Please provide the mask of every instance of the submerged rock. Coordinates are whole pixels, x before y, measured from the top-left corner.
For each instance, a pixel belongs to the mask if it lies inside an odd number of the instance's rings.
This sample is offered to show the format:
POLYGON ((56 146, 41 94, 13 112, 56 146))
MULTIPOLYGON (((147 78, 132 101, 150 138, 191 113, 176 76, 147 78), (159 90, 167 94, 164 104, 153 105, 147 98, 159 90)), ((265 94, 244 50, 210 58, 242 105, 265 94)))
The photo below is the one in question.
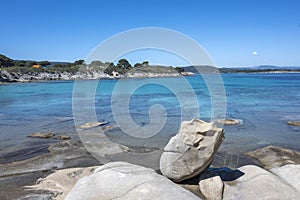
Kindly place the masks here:
POLYGON ((87 200, 96 200, 100 199, 102 200, 117 199, 130 200, 134 199, 163 200, 175 200, 180 199, 195 200, 199 200, 200 198, 172 182, 166 178, 156 173, 154 170, 136 165, 123 162, 113 162, 102 166, 96 169, 93 174, 85 177, 79 180, 65 199, 70 200, 84 199, 87 200))
POLYGON ((269 146, 246 153, 246 155, 250 156, 257 159, 263 164, 266 169, 270 169, 280 167, 289 164, 300 164, 300 152, 295 151, 288 149, 283 148, 269 145, 271 146, 269 146))
POLYGON ((36 133, 32 133, 27 136, 29 137, 38 138, 47 139, 52 138, 57 134, 51 133, 45 133, 40 132, 36 133))
POLYGON ((254 199, 259 200, 272 199, 272 200, 279 199, 277 200, 286 199, 295 200, 299 198, 300 193, 295 189, 278 177, 271 173, 259 167, 252 165, 246 165, 237 169, 244 173, 244 175, 235 180, 231 181, 225 181, 224 184, 223 200, 252 200, 254 199))
POLYGON ((65 168, 70 167, 79 167, 95 165, 99 164, 99 161, 97 160, 88 152, 80 141, 66 141, 58 143, 52 145, 48 148, 49 152, 48 153, 31 158, 25 160, 13 162, 12 163, 0 164, 0 177, 5 176, 9 176, 19 174, 23 174, 41 171, 57 169, 65 168))
POLYGON ((58 135, 54 137, 55 139, 60 140, 66 140, 71 139, 71 136, 65 135, 58 135))
POLYGON ((300 126, 300 121, 288 121, 288 125, 296 126, 300 126))
POLYGON ((163 175, 177 182, 193 177, 199 174, 206 168, 207 168, 212 161, 213 157, 217 150, 220 145, 224 139, 224 133, 222 129, 218 128, 213 123, 209 123, 196 119, 192 119, 194 120, 182 122, 180 130, 178 134, 171 138, 169 142, 166 146, 160 160, 160 169, 163 175))
POLYGON ((89 122, 91 123, 87 123, 80 126, 77 128, 83 129, 87 129, 99 126, 105 125, 109 123, 110 122, 89 122))
POLYGON ((236 119, 223 119, 216 121, 221 124, 228 125, 233 125, 240 124, 240 120, 236 119))
POLYGON ((47 139, 51 139, 64 140, 71 139, 71 136, 65 135, 57 135, 54 133, 45 133, 40 132, 36 133, 32 133, 27 136, 29 137, 36 138, 47 139))

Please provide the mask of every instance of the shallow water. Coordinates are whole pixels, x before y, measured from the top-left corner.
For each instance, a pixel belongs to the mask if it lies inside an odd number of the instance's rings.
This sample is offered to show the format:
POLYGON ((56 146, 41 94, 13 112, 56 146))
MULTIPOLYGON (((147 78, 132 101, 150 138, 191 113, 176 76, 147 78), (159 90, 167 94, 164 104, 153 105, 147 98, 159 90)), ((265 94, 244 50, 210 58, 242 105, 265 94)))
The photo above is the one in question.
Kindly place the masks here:
MULTIPOLYGON (((113 141, 129 145, 155 147, 163 147, 172 135, 178 131, 182 119, 190 119, 195 116, 206 120, 210 119, 212 105, 210 95, 211 94, 201 76, 192 76, 184 78, 191 86, 192 90, 181 84, 183 78, 129 79, 125 80, 117 80, 85 81, 85 83, 98 83, 95 98, 95 105, 98 121, 108 121, 114 128, 106 132, 107 136, 113 141), (166 113, 160 114, 154 117, 163 120, 166 115, 166 124, 159 133, 152 137, 144 139, 132 137, 118 128, 112 113, 112 106, 117 106, 118 116, 126 115, 122 109, 128 110, 126 105, 119 104, 126 101, 127 89, 133 85, 141 85, 130 97, 129 104, 130 116, 136 124, 143 127, 150 123, 149 110, 155 103, 164 107, 166 113), (116 84, 121 84, 121 88, 119 92, 114 91, 116 84), (192 100, 195 93, 198 105, 192 100), (111 98, 112 94, 117 94, 115 99, 111 98), (196 112, 200 108, 200 115, 196 112), (185 114, 180 113, 185 109, 185 114), (165 84, 156 84, 160 82, 165 84)), ((227 118, 242 119, 242 124, 224 127, 226 138, 221 147, 221 151, 236 153, 245 152, 253 149, 271 144, 293 149, 300 150, 300 127, 287 126, 287 120, 300 120, 300 74, 222 74, 224 84, 226 92, 227 106, 227 118)), ((24 83, 0 85, 0 162, 7 162, 9 157, 23 157, 16 154, 36 155, 43 147, 58 141, 29 138, 26 136, 33 132, 53 132, 59 134, 71 134, 73 138, 78 138, 74 122, 72 109, 73 81, 53 81, 47 82, 24 83)), ((83 103, 81 109, 83 113, 90 108, 83 103)))

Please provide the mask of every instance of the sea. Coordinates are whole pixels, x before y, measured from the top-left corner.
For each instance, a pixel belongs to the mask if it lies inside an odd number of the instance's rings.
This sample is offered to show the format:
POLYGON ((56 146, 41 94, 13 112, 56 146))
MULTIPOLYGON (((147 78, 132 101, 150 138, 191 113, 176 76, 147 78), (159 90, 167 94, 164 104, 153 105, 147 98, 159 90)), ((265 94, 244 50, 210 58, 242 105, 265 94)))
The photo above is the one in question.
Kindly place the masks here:
POLYGON ((300 73, 229 73, 219 75, 222 82, 214 83, 214 74, 203 76, 199 75, 182 77, 176 77, 133 79, 90 80, 74 81, 52 81, 4 84, 0 85, 0 164, 28 158, 47 152, 48 146, 59 141, 52 139, 40 139, 28 137, 29 134, 36 132, 54 133, 58 135, 65 134, 69 135, 75 140, 80 139, 78 133, 80 122, 96 121, 108 123, 96 129, 102 132, 106 128, 105 135, 113 142, 129 146, 159 148, 163 148, 172 136, 179 132, 181 121, 199 118, 208 122, 223 117, 241 120, 239 125, 224 125, 225 137, 220 149, 231 154, 240 154, 269 145, 274 145, 300 151, 300 127, 287 125, 287 121, 300 121, 300 73), (225 104, 217 108, 214 104, 214 99, 222 98, 225 104), (216 91, 210 84, 216 84, 221 92, 216 91), (221 114, 214 115, 215 110, 220 110, 221 114), (85 116, 88 120, 76 118, 85 116), (95 114, 96 118, 90 117, 95 114), (85 86, 80 88, 80 84, 85 86))

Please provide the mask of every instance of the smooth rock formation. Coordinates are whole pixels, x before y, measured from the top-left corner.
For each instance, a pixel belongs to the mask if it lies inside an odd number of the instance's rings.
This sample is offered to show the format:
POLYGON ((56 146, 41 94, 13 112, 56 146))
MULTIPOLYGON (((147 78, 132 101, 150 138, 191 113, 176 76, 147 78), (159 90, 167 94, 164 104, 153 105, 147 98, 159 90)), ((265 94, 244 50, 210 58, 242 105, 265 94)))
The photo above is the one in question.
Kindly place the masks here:
POLYGON ((281 167, 271 169, 271 171, 272 173, 277 175, 278 176, 286 182, 295 188, 299 193, 300 191, 300 165, 289 164, 281 167))
POLYGON ((53 133, 45 133, 40 132, 36 133, 32 133, 27 136, 29 137, 38 138, 47 139, 52 138, 56 135, 53 133))
POLYGON ((300 121, 288 121, 288 125, 296 126, 300 126, 300 121))
POLYGON ((233 125, 240 124, 240 120, 236 119, 223 119, 216 121, 221 124, 228 125, 233 125))
POLYGON ((28 200, 33 195, 37 195, 33 192, 42 191, 46 192, 52 197, 48 199, 63 200, 73 187, 79 179, 80 179, 93 173, 95 169, 100 166, 92 166, 94 167, 78 168, 72 168, 59 170, 47 176, 48 177, 38 179, 37 184, 32 186, 28 186, 24 187, 28 190, 32 190, 33 194, 28 196, 28 200))
MULTIPOLYGON (((29 173, 48 170, 59 169, 71 167, 83 167, 102 164, 101 162, 91 155, 80 141, 75 141, 69 140, 65 141, 51 145, 48 149, 50 153, 48 153, 31 158, 25 160, 13 162, 12 163, 0 164, 0 177, 29 173)), ((121 149, 124 152, 129 150, 129 148, 121 145, 109 143, 109 141, 101 141, 100 144, 97 140, 92 144, 92 136, 90 145, 92 145, 96 149, 104 149, 112 154, 116 153, 120 153, 121 149)))
POLYGON ((223 183, 220 177, 218 176, 216 176, 209 178, 201 180, 200 179, 199 185, 200 191, 204 196, 206 199, 207 200, 222 200, 223 188, 223 183))
POLYGON ((281 179, 273 174, 259 167, 252 165, 249 165, 237 168, 244 173, 244 175, 235 180, 231 181, 224 181, 224 185, 223 200, 267 200, 265 199, 280 200, 284 199, 287 200, 295 200, 299 199, 300 194, 297 190, 281 179))
POLYGON ((288 149, 283 148, 274 146, 268 146, 266 147, 249 152, 245 155, 248 155, 257 159, 265 166, 263 167, 269 170, 269 169, 276 168, 289 164, 300 164, 300 152, 295 151, 288 149))
POLYGON ((172 182, 166 178, 156 173, 154 170, 147 168, 123 162, 113 162, 102 166, 96 169, 92 175, 83 178, 79 180, 65 199, 68 200, 77 200, 81 199, 90 200, 99 200, 97 199, 106 200, 115 199, 130 200, 135 199, 160 200, 176 200, 180 199, 193 200, 199 200, 200 198, 172 182))
POLYGON ((198 119, 194 119, 190 121, 185 121, 181 123, 181 127, 179 133, 170 139, 169 143, 166 146, 160 160, 160 169, 163 175, 177 182, 193 177, 201 173, 212 161, 213 157, 217 150, 220 145, 224 139, 224 133, 222 129, 218 128, 212 123, 208 123, 198 119))

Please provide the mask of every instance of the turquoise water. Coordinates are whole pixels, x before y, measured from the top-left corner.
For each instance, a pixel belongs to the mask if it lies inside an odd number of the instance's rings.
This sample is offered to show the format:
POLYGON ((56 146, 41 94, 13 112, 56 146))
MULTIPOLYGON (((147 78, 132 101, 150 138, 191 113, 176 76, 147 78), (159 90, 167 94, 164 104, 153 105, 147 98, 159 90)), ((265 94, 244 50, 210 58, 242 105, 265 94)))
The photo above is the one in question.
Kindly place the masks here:
MULTIPOLYGON (((300 127, 287 126, 287 120, 300 120, 300 74, 222 74, 226 93, 227 105, 227 117, 243 120, 240 125, 224 126, 226 138, 220 150, 240 153, 271 144, 300 150, 300 127)), ((12 159, 29 157, 44 151, 49 144, 58 141, 29 138, 26 136, 33 132, 53 132, 59 134, 71 134, 73 138, 78 139, 73 117, 72 106, 73 81, 54 81, 48 82, 24 83, 0 85, 0 162, 6 162, 12 159)), ((131 145, 160 147, 164 145, 170 137, 178 132, 181 119, 181 108, 184 106, 191 117, 199 117, 196 111, 199 107, 201 119, 209 120, 211 113, 211 102, 210 93, 201 76, 185 77, 193 89, 187 90, 179 84, 179 78, 167 78, 151 79, 154 83, 146 84, 136 90, 131 96, 129 103, 130 115, 134 122, 140 126, 144 126, 151 122, 148 113, 151 106, 155 104, 160 104, 165 108, 166 123, 162 130, 154 137, 146 140, 135 140, 131 145), (176 94, 167 87, 155 83, 159 81, 166 81, 176 87, 176 94), (196 94, 199 106, 192 103, 193 94, 196 94), (179 104, 178 96, 184 96, 183 105, 179 104)), ((128 79, 126 80, 101 80, 98 85, 95 97, 95 105, 98 121, 108 121, 114 128, 108 131, 107 135, 114 141, 130 145, 130 138, 116 126, 112 112, 112 107, 115 103, 111 98, 114 88, 119 81, 126 87, 139 82, 143 83, 143 79, 128 79)), ((122 102, 122 91, 115 101, 122 102)), ((83 113, 86 108, 82 105, 83 113)), ((127 94, 124 88, 124 95, 127 94)))

